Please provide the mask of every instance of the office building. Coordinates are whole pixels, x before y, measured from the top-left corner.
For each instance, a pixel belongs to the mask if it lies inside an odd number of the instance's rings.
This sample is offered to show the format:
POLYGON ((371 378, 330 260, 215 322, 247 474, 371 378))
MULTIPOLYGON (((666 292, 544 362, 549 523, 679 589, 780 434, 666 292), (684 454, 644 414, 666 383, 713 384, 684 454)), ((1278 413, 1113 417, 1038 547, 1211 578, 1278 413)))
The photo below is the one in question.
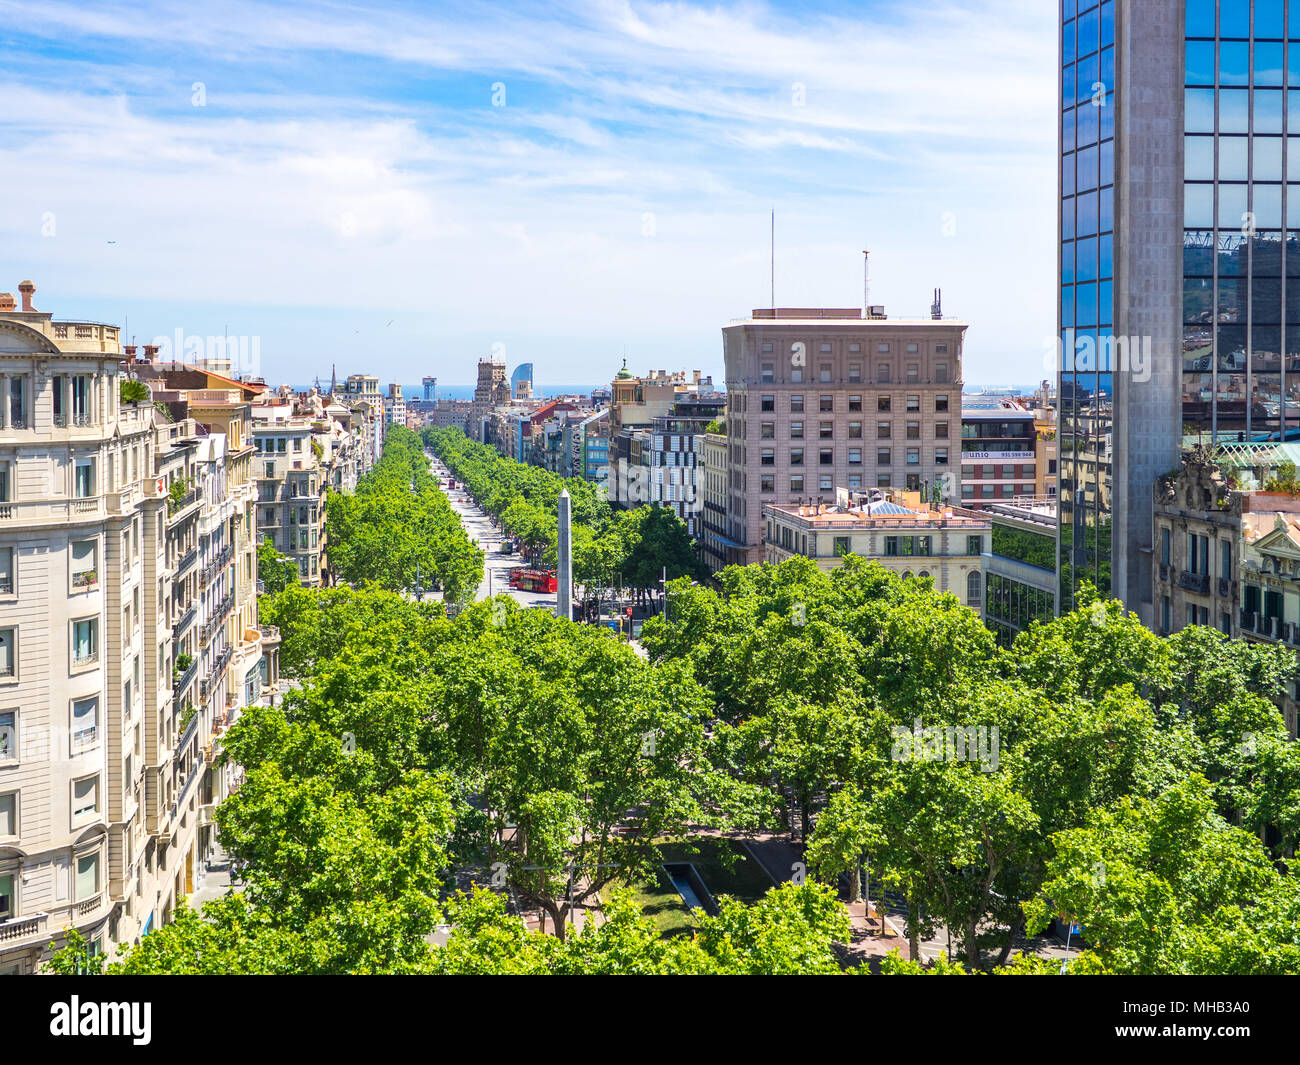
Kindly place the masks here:
POLYGON ((966 323, 951 319, 887 319, 882 308, 872 308, 869 318, 859 308, 768 309, 755 309, 750 317, 723 328, 726 373, 728 468, 726 531, 714 540, 727 551, 726 562, 744 564, 764 559, 762 506, 832 502, 836 486, 855 491, 891 487, 920 493, 926 499, 957 504, 960 498, 959 471, 961 400, 961 359, 966 323))
POLYGON ((1296 432, 1300 402, 1300 288, 1288 277, 1300 275, 1300 196, 1292 193, 1300 167, 1290 136, 1300 132, 1300 110, 1286 98, 1300 59, 1300 4, 1271 0, 1152 0, 1098 3, 1070 0, 1063 5, 1061 44, 1061 325, 1063 348, 1059 391, 1060 563, 1067 591, 1085 579, 1118 596, 1150 626, 1158 623, 1154 594, 1153 485, 1191 446, 1279 439, 1296 432))

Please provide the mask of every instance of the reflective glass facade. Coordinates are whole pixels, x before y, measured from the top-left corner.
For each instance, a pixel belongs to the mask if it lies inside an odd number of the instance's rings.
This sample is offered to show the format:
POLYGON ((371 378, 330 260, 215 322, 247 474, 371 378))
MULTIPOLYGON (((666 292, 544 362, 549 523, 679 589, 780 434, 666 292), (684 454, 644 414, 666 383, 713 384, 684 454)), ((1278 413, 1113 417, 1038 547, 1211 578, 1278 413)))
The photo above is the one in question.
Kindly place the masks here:
POLYGON ((1300 405, 1300 282, 1286 282, 1300 274, 1300 0, 1253 0, 1188 0, 1186 9, 1184 162, 1185 186, 1183 277, 1183 444, 1263 440, 1296 435, 1300 405))
POLYGON ((1062 358, 1059 391, 1059 490, 1062 584, 1069 589, 1088 579, 1108 595, 1111 585, 1111 470, 1113 374, 1099 340, 1112 334, 1113 304, 1115 81, 1115 1, 1064 0, 1062 7, 1061 64, 1061 217, 1060 322, 1062 333, 1062 358))
MULTIPOLYGON (((1154 344, 1171 344, 1175 383, 1162 393, 1182 414, 1167 438, 1187 448, 1199 444, 1300 437, 1300 0, 1116 0, 1104 3, 1063 0, 1061 30, 1060 324, 1063 344, 1060 384, 1060 561, 1063 592, 1086 580, 1125 598, 1134 588, 1111 588, 1111 571, 1127 535, 1129 556, 1137 553, 1134 537, 1150 539, 1148 530, 1111 530, 1116 490, 1127 491, 1119 512, 1135 529, 1147 519, 1126 501, 1147 488, 1113 466, 1115 379, 1125 377, 1107 342, 1147 316, 1152 289, 1145 284, 1143 244, 1153 239, 1149 223, 1115 229, 1117 188, 1137 218, 1155 217, 1151 185, 1143 186, 1142 158, 1182 158, 1181 268, 1161 260, 1160 277, 1181 288, 1181 336, 1167 336, 1161 323, 1154 344), (1115 27, 1147 15, 1136 35, 1162 26, 1154 11, 1168 14, 1172 49, 1159 58, 1170 79, 1157 98, 1136 92, 1125 102, 1126 89, 1142 71, 1117 69, 1115 27), (1183 116, 1157 144, 1148 121, 1127 174, 1115 172, 1116 124, 1123 142, 1140 108, 1146 113, 1183 116), (1126 304, 1121 285, 1148 305, 1126 304), (1115 261, 1126 263, 1129 276, 1116 278, 1115 261)), ((1145 426, 1123 425, 1120 433, 1139 442, 1145 426)), ((1073 606, 1063 593, 1061 609, 1073 606)))

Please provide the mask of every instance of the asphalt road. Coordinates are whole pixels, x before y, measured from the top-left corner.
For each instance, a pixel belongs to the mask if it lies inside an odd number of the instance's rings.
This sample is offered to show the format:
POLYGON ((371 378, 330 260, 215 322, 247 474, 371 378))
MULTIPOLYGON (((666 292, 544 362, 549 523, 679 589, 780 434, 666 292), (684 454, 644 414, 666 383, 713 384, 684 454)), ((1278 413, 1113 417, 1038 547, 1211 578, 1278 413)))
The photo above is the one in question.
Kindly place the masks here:
POLYGON ((556 595, 511 589, 508 584, 508 572, 523 565, 518 553, 506 555, 500 551, 502 535, 494 526, 490 517, 472 501, 462 487, 452 491, 445 487, 453 475, 434 457, 430 460, 432 470, 442 483, 444 491, 470 537, 485 553, 485 576, 476 593, 476 599, 482 600, 503 592, 523 606, 544 605, 555 608, 556 595))

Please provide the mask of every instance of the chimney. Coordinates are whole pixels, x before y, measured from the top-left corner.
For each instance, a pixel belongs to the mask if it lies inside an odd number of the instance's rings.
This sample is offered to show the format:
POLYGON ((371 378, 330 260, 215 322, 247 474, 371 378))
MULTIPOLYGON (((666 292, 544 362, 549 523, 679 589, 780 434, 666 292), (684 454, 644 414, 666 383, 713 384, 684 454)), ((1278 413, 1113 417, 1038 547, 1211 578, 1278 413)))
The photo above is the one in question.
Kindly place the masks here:
POLYGON ((695 385, 699 385, 701 380, 701 371, 697 369, 693 371, 693 382, 695 385))
POLYGON ((138 346, 131 344, 133 345, 123 345, 123 351, 127 356, 134 357, 137 347, 138 346))
POLYGON ((145 358, 152 362, 158 351, 158 346, 152 345, 143 345, 143 354, 145 358))
POLYGON ((33 282, 29 280, 23 280, 18 287, 22 302, 22 311, 26 313, 33 312, 35 309, 32 304, 32 297, 35 291, 35 286, 33 282))
POLYGON ((0 312, 12 311, 16 309, 16 303, 12 293, 0 293, 0 312))

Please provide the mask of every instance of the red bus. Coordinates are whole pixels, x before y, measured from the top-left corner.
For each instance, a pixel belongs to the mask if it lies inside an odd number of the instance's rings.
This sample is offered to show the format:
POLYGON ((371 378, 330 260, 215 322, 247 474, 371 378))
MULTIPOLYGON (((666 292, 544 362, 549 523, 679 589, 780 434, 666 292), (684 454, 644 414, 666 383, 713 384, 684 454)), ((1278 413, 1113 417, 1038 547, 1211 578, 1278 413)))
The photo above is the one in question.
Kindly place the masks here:
POLYGON ((542 570, 522 568, 515 568, 510 571, 508 577, 509 586, 520 590, 541 593, 556 593, 558 588, 556 572, 551 570, 542 570))

